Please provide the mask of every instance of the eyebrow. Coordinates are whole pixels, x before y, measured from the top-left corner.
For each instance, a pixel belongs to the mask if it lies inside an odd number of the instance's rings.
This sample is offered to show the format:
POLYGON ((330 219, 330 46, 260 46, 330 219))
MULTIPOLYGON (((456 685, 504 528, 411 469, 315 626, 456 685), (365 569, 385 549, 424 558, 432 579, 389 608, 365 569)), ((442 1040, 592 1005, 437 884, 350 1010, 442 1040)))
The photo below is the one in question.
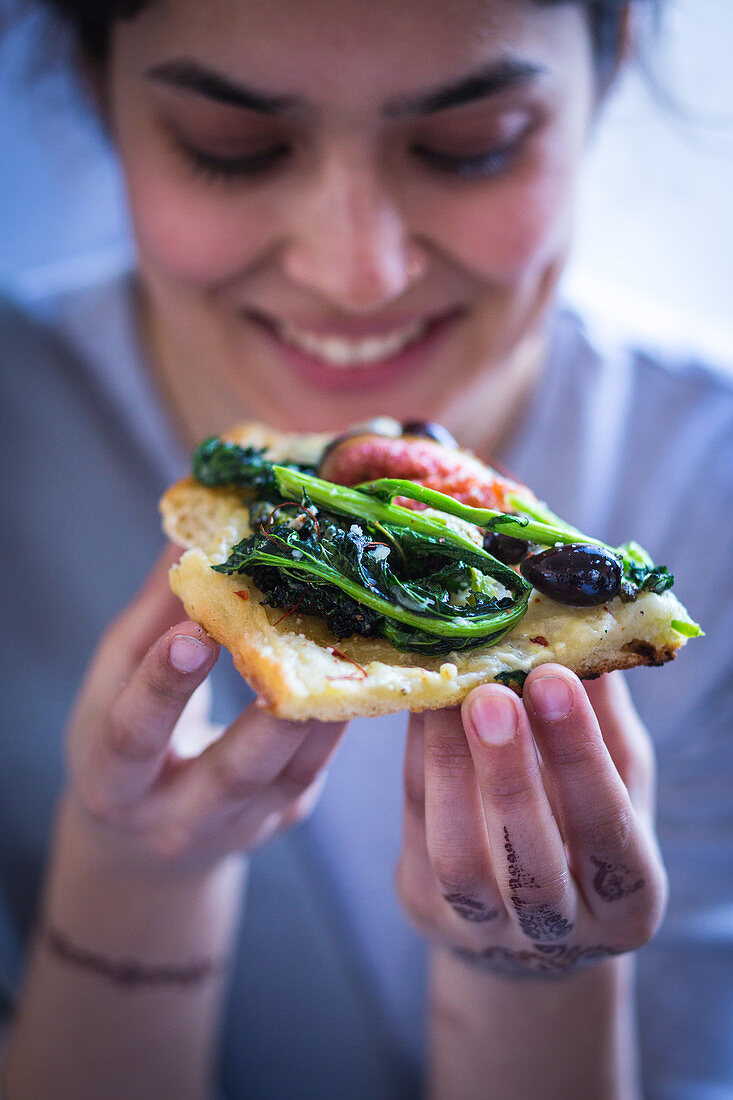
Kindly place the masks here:
POLYGON ((425 115, 466 104, 498 94, 506 90, 532 83, 547 71, 544 66, 517 58, 506 57, 483 68, 465 77, 421 94, 407 96, 391 101, 386 108, 386 114, 393 119, 425 115))
POLYGON ((303 103, 295 97, 269 94, 244 84, 237 83, 188 59, 178 59, 157 65, 145 71, 145 76, 151 80, 200 95, 219 102, 269 115, 294 112, 303 103))
MULTIPOLYGON (((547 71, 544 66, 508 56, 465 77, 425 92, 392 99, 383 109, 387 118, 398 119, 422 116, 490 97, 509 89, 531 83, 547 71)), ((152 67, 144 73, 148 79, 222 103, 268 115, 290 114, 308 109, 307 101, 297 96, 277 95, 234 81, 187 58, 171 60, 152 67)))

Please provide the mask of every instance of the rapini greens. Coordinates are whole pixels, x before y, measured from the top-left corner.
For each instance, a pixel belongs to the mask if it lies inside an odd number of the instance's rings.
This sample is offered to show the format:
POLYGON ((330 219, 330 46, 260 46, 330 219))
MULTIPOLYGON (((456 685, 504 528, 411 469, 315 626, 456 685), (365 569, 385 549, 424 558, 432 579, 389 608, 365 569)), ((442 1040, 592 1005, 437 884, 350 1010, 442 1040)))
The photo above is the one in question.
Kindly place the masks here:
MULTIPOLYGON (((193 474, 204 485, 246 488, 250 504, 251 534, 234 546, 226 563, 213 567, 221 573, 250 575, 269 606, 321 616, 338 639, 355 634, 385 637, 399 649, 437 655, 499 641, 524 615, 532 585, 518 572, 498 560, 451 520, 453 516, 485 531, 518 536, 539 548, 581 544, 611 550, 602 543, 584 536, 537 503, 516 495, 509 501, 518 514, 469 507, 446 495, 405 480, 383 479, 349 488, 318 478, 312 468, 297 464, 277 465, 265 458, 263 449, 240 446, 209 437, 194 453, 193 474), (430 511, 414 510, 393 503, 396 497, 409 498, 430 507, 430 511)), ((612 551, 623 569, 622 599, 634 599, 641 590, 660 592, 670 587, 674 578, 662 567, 656 567, 639 545, 628 543, 612 551)))

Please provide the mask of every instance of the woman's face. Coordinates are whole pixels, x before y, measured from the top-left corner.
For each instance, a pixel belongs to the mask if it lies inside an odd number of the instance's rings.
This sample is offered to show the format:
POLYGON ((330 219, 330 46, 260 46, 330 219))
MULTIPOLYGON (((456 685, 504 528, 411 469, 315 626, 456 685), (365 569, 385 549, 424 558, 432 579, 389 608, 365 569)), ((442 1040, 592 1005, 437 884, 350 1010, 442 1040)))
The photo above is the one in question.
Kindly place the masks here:
POLYGON ((442 412, 486 370, 500 371, 541 323, 567 249, 576 176, 593 106, 594 92, 589 36, 581 5, 569 3, 545 9, 525 0, 239 0, 158 0, 138 18, 115 25, 108 79, 109 120, 124 164, 146 298, 163 341, 211 386, 229 394, 233 419, 245 412, 280 426, 322 429, 383 412, 404 419, 442 412))

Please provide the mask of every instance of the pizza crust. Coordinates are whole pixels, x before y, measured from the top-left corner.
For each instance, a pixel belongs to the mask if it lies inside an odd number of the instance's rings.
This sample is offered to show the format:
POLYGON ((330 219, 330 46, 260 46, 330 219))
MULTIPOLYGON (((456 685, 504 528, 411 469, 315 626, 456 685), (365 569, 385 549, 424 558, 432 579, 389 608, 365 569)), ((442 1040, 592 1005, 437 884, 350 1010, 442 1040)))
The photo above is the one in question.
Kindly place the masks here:
MULTIPOLYGON (((161 503, 164 527, 171 540, 188 550, 170 573, 171 588, 183 601, 187 614, 231 652, 238 671, 258 692, 261 704, 280 717, 295 720, 339 720, 408 710, 417 711, 457 705, 477 685, 492 681, 500 672, 529 671, 542 663, 558 662, 585 678, 641 664, 661 664, 673 658, 686 639, 671 626, 671 620, 691 621, 672 591, 660 595, 644 594, 630 604, 616 598, 599 607, 578 608, 560 604, 533 590, 525 616, 499 644, 436 657, 396 650, 386 639, 355 636, 337 641, 321 619, 262 605, 262 594, 248 577, 215 573, 210 566, 225 561, 231 547, 249 532, 248 511, 239 494, 228 489, 207 489, 190 478, 170 488, 161 503)), ((271 447, 278 457, 311 462, 329 436, 288 436, 247 424, 226 436, 236 442, 271 447)))

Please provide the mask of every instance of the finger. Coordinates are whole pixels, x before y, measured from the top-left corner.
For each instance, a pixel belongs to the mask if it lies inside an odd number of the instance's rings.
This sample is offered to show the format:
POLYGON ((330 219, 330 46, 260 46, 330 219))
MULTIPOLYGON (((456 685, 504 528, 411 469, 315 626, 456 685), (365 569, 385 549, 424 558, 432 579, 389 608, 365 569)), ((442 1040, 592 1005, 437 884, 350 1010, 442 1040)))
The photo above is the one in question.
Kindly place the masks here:
POLYGON ((598 720, 603 738, 613 761, 630 794, 631 800, 635 807, 651 821, 653 814, 655 771, 654 754, 651 739, 635 708, 624 677, 620 672, 613 672, 583 685, 598 720))
POLYGON ((473 691, 464 702, 462 712, 482 799, 496 878, 507 909, 519 930, 529 939, 548 943, 568 936, 575 922, 576 897, 565 854, 564 846, 544 789, 535 747, 526 713, 513 691, 497 685, 486 685, 473 691))
POLYGON ((314 787, 315 783, 322 784, 325 772, 343 738, 346 728, 346 723, 318 723, 300 745, 272 784, 265 788, 264 808, 275 810, 292 803, 314 787))
POLYGON ((429 858, 426 835, 425 812, 426 791, 425 786, 424 713, 410 714, 407 734, 404 763, 404 792, 403 843, 399 862, 396 872, 396 887, 406 911, 418 929, 431 938, 439 931, 446 911, 446 903, 441 894, 429 858))
POLYGON ((613 763, 586 691, 575 675, 561 666, 546 665, 531 674, 525 685, 526 705, 536 740, 555 789, 561 827, 571 855, 573 871, 588 904, 599 915, 608 915, 604 908, 606 902, 625 903, 641 910, 646 907, 649 890, 658 883, 659 869, 646 831, 640 827, 627 790, 613 763))
POLYGON ((280 829, 287 829, 296 824, 310 815, 319 801, 327 780, 327 771, 323 770, 309 787, 304 790, 289 806, 285 812, 280 815, 278 825, 280 829))
POLYGON ((189 850, 191 844, 196 844, 200 851, 202 841, 210 836, 222 851, 251 851, 265 843, 277 833, 298 823, 310 814, 320 798, 327 779, 327 772, 323 769, 310 785, 304 789, 296 796, 289 799, 283 809, 284 799, 278 796, 274 786, 260 796, 239 804, 239 807, 206 822, 204 828, 195 833, 189 823, 179 827, 169 813, 169 828, 164 837, 164 847, 168 855, 179 855, 189 850))
POLYGON ((76 707, 76 715, 94 721, 106 712, 120 688, 128 679, 149 649, 164 632, 181 620, 181 603, 171 590, 168 581, 168 572, 181 553, 180 549, 168 544, 162 552, 139 592, 131 603, 113 622, 103 635, 88 672, 76 707))
POLYGON ((229 726, 222 736, 176 775, 170 791, 169 814, 175 829, 195 835, 207 831, 246 809, 249 802, 263 809, 268 798, 270 806, 282 806, 298 794, 298 783, 304 783, 301 791, 314 780, 320 763, 328 760, 345 728, 345 723, 297 722, 280 719, 252 704, 229 726), (298 750, 312 738, 314 743, 304 750, 297 765, 293 762, 298 750), (282 773, 284 786, 276 791, 271 790, 282 773), (294 770, 287 777, 286 770, 291 763, 294 770))
POLYGON ((405 813, 410 819, 419 821, 424 833, 425 803, 424 721, 424 713, 410 713, 409 717, 404 758, 404 773, 405 813))
POLYGON ((504 913, 504 906, 492 873, 490 849, 482 803, 471 753, 458 709, 427 711, 424 721, 426 841, 431 865, 443 897, 461 919, 475 923, 494 921, 504 913))
POLYGON ((196 623, 184 622, 168 631, 152 646, 115 700, 103 722, 85 730, 76 731, 79 742, 75 759, 75 770, 90 807, 103 812, 133 804, 153 784, 163 765, 174 726, 194 690, 203 680, 215 662, 219 648, 196 623))

